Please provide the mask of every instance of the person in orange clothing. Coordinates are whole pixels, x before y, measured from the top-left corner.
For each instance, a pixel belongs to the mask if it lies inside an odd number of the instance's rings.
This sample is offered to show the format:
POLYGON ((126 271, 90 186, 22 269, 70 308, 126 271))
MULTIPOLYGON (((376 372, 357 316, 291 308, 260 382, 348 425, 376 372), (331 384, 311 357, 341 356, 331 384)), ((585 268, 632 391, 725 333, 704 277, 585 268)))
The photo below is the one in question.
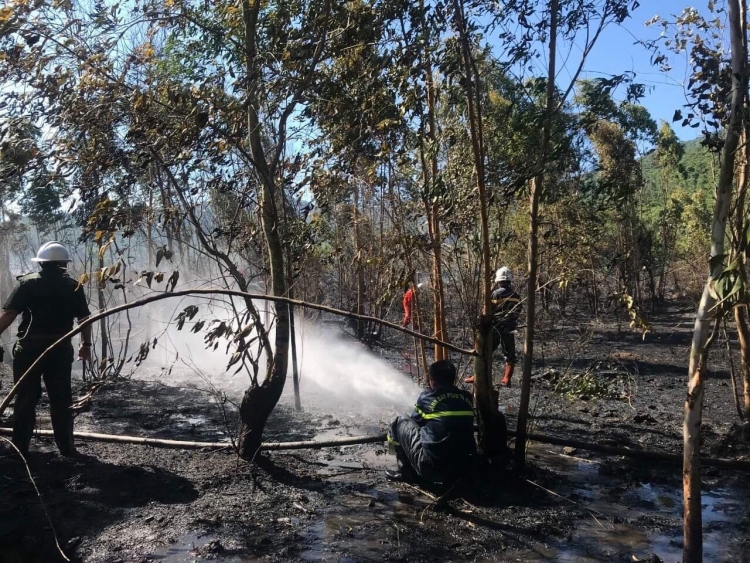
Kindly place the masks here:
POLYGON ((408 282, 405 286, 405 291, 403 299, 404 317, 402 324, 403 327, 407 327, 412 322, 412 307, 414 303, 414 300, 417 289, 419 289, 423 286, 422 282, 415 287, 412 282, 408 282))

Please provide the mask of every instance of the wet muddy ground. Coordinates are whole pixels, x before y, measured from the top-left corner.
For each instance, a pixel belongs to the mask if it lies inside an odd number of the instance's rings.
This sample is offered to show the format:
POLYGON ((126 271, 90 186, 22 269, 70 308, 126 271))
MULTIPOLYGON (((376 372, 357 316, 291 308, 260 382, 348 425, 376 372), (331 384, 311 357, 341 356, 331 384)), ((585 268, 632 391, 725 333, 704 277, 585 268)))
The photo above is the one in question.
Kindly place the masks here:
MULTIPOLYGON (((445 507, 433 502, 441 490, 424 490, 387 482, 382 471, 395 463, 381 444, 263 454, 252 465, 239 461, 232 453, 156 449, 144 446, 78 442, 83 458, 72 461, 60 458, 49 440, 37 439, 28 463, 66 554, 74 561, 98 562, 271 561, 678 561, 681 557, 681 477, 679 467, 596 455, 536 443, 530 450, 530 473, 522 480, 497 468, 481 467, 452 492, 445 507)), ((536 431, 588 441, 679 453, 687 353, 690 335, 690 308, 673 305, 653 318, 657 331, 644 339, 614 322, 585 323, 562 319, 541 332, 532 403, 536 431)), ((77 430, 204 441, 223 440, 234 430, 235 416, 231 404, 222 410, 196 383, 159 380, 144 372, 139 379, 114 383, 99 391, 90 408, 77 417, 77 430)), ((23 465, 7 445, 0 441, 0 563, 60 561, 51 530, 23 465)), ((342 401, 324 407, 326 390, 309 387, 303 396, 304 412, 295 414, 288 394, 274 413, 266 435, 270 442, 381 432, 395 411, 393 406, 342 401)), ((709 468, 704 471, 705 561, 750 562, 750 487, 747 474, 709 468)), ((750 446, 743 440, 732 401, 726 352, 719 348, 712 358, 713 373, 707 383, 704 447, 710 455, 750 459, 750 446)), ((397 336, 373 350, 406 371, 397 336)), ((516 386, 499 391, 512 428, 520 392, 516 386)), ((39 427, 50 427, 45 404, 39 408, 39 427)), ((3 392, 10 387, 7 369, 0 379, 3 392)))

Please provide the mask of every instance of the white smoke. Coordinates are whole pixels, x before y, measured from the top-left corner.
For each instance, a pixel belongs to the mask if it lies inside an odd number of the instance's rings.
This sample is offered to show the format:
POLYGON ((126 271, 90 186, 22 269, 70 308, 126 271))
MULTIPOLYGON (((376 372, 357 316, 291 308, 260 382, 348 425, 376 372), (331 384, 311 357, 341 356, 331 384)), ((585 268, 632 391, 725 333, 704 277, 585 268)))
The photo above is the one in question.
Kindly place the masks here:
MULTIPOLYGON (((326 411, 335 416, 357 412, 371 419, 386 417, 408 410, 413 405, 420 390, 408 375, 397 370, 388 362, 369 351, 357 341, 344 335, 338 329, 303 321, 298 316, 296 329, 298 366, 303 407, 326 411)), ((136 379, 157 380, 169 385, 217 389, 237 401, 251 382, 245 370, 235 374, 238 366, 225 369, 232 351, 226 355, 226 341, 222 340, 217 350, 207 349, 204 340, 205 332, 210 326, 209 321, 215 319, 229 322, 233 315, 229 308, 207 300, 190 298, 176 304, 165 300, 165 305, 145 311, 151 323, 151 338, 157 338, 157 346, 149 352, 149 357, 133 374, 136 379), (189 305, 199 306, 199 312, 193 321, 186 323, 182 330, 178 330, 174 322, 175 315, 189 305), (203 329, 196 333, 190 331, 194 321, 207 320, 203 329)), ((290 357, 287 381, 283 401, 292 401, 292 363, 290 357)), ((265 361, 262 357, 259 366, 259 379, 265 377, 265 361)), ((258 302, 257 306, 265 319, 266 302, 258 302)), ((269 335, 273 344, 273 329, 269 335)))

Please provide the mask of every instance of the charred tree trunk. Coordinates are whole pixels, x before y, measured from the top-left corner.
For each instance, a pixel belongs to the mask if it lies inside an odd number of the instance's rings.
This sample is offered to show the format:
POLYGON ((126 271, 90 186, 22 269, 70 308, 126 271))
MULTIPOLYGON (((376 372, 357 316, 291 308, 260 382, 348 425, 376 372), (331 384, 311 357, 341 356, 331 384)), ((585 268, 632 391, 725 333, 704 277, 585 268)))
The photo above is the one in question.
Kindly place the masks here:
MULTIPOLYGON (((723 157, 717 189, 712 228, 711 264, 712 270, 705 285, 695 322, 688 375, 688 393, 685 405, 683 432, 684 447, 683 458, 684 541, 683 558, 684 563, 700 563, 702 558, 701 474, 700 455, 700 435, 704 394, 704 379, 707 351, 711 343, 710 328, 715 316, 714 310, 717 302, 711 287, 712 283, 724 270, 723 260, 725 235, 734 179, 735 157, 742 128, 743 116, 743 104, 745 99, 747 79, 745 72, 746 55, 743 48, 740 0, 728 0, 728 8, 732 63, 732 94, 730 120, 723 152, 723 157)), ((718 320, 715 325, 718 330, 718 320)))
MULTIPOLYGON (((256 32, 260 7, 260 0, 242 0, 242 7, 247 88, 246 92, 249 144, 261 188, 261 220, 270 268, 272 293, 276 296, 285 296, 287 292, 283 248, 278 230, 279 220, 274 170, 275 164, 269 167, 263 144, 262 129, 258 113, 259 106, 257 82, 260 72, 257 59, 256 32)), ((290 326, 289 308, 286 303, 275 303, 276 319, 273 353, 267 357, 267 372, 265 380, 261 383, 252 385, 244 394, 240 407, 241 429, 239 439, 239 454, 244 459, 252 459, 259 450, 266 422, 282 394, 286 379, 288 362, 290 326)))
MULTIPOLYGON (((543 171, 531 182, 529 211, 530 219, 528 254, 528 269, 525 336, 521 396, 517 426, 517 436, 515 450, 516 470, 521 471, 525 468, 526 429, 529 407, 535 331, 535 308, 537 283, 538 251, 539 202, 543 187, 544 177, 543 171)), ((551 16, 549 32, 549 62, 546 98, 546 114, 543 128, 542 143, 540 148, 541 166, 545 168, 549 149, 551 136, 552 120, 555 104, 554 94, 555 89, 557 32, 559 8, 559 0, 550 0, 550 8, 551 16)))

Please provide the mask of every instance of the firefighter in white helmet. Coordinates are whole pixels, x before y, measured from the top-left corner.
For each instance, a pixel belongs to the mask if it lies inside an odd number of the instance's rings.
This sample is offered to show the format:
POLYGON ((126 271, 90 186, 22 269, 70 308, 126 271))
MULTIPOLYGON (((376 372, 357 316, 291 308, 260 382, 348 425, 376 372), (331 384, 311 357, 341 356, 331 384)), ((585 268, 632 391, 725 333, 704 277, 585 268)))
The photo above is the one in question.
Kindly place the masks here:
MULTIPOLYGON (((23 316, 18 331, 18 340, 13 349, 13 375, 16 382, 48 347, 73 328, 74 318, 80 323, 90 315, 85 294, 78 282, 67 275, 67 266, 71 260, 68 250, 58 241, 43 244, 33 261, 42 267, 39 272, 18 277, 19 283, 4 305, 0 318, 0 334, 8 328, 19 314, 23 316)), ((74 356, 72 344, 68 341, 58 345, 49 352, 19 388, 14 409, 13 442, 20 451, 27 454, 34 427, 36 406, 41 396, 41 380, 44 380, 50 403, 50 410, 55 440, 61 454, 65 456, 74 455, 71 375, 74 356)), ((82 339, 78 354, 79 359, 90 360, 91 342, 91 326, 82 330, 82 339)))
MULTIPOLYGON (((492 345, 493 353, 501 345, 505 364, 504 375, 500 385, 510 387, 512 377, 517 359, 515 341, 515 333, 521 310, 521 302, 520 297, 512 287, 512 271, 506 267, 501 267, 495 273, 495 285, 491 297, 493 305, 493 318, 492 345)), ((473 383, 474 377, 470 377, 464 380, 468 383, 473 383)))

